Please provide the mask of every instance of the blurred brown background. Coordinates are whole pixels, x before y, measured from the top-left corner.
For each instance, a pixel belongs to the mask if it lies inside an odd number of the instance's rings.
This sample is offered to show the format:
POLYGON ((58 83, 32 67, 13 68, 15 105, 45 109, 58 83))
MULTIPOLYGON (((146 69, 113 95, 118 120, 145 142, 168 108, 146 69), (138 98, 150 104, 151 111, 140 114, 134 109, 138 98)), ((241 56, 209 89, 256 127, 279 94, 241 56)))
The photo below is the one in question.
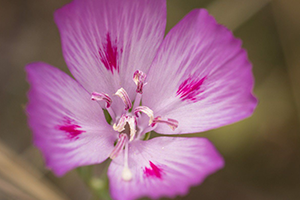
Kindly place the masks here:
MULTIPOLYGON (((176 199, 229 200, 296 200, 300 199, 300 80, 300 0, 168 0, 168 20, 167 31, 192 9, 204 7, 221 23, 233 30, 234 34, 243 40, 243 45, 248 51, 256 80, 255 92, 260 102, 253 116, 239 123, 197 135, 210 138, 225 158, 226 162, 225 168, 207 179, 202 185, 192 188, 190 194, 176 199)), ((24 67, 27 63, 35 61, 44 61, 62 69, 67 72, 68 70, 62 56, 58 31, 53 20, 53 12, 58 8, 71 1, 69 0, 0 0, 0 200, 21 200, 25 199, 60 200, 72 199, 77 200, 90 199, 89 193, 74 171, 61 178, 57 178, 50 172, 45 169, 41 155, 31 144, 31 133, 27 125, 24 107, 27 101, 26 92, 29 87, 25 79, 24 67)))

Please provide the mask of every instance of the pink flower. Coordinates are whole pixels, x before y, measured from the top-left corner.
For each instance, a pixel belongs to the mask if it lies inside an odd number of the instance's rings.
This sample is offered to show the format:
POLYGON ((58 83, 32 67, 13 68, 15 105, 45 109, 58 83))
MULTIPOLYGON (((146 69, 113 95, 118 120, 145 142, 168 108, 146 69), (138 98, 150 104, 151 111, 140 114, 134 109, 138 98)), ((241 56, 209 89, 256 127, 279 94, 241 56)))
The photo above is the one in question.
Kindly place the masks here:
POLYGON ((209 141, 203 138, 159 137, 144 141, 146 132, 154 131, 161 134, 180 134, 200 132, 236 122, 251 115, 257 103, 252 91, 254 81, 246 52, 241 47, 241 41, 234 38, 231 32, 219 24, 203 9, 194 10, 185 17, 164 37, 166 18, 166 0, 75 0, 56 12, 55 17, 62 39, 63 53, 67 64, 75 80, 56 68, 44 63, 31 63, 26 68, 31 88, 28 95, 29 101, 27 108, 30 127, 33 131, 35 144, 43 153, 47 166, 59 176, 76 167, 100 163, 109 157, 113 159, 108 170, 111 194, 114 199, 134 199, 144 196, 155 198, 163 196, 171 197, 187 194, 189 187, 199 184, 209 175, 223 167, 223 159, 209 141), (107 110, 112 119, 110 125, 105 118, 103 109, 107 110))

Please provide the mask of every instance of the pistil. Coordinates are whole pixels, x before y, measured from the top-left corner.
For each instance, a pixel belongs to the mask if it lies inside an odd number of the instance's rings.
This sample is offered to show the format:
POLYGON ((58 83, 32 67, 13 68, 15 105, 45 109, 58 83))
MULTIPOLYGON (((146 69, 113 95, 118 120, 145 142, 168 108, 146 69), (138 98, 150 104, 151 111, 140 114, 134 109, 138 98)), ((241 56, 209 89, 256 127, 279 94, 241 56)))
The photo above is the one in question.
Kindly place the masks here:
POLYGON ((125 181, 130 181, 132 178, 132 173, 128 166, 128 141, 125 145, 124 163, 124 167, 122 173, 122 179, 125 181))

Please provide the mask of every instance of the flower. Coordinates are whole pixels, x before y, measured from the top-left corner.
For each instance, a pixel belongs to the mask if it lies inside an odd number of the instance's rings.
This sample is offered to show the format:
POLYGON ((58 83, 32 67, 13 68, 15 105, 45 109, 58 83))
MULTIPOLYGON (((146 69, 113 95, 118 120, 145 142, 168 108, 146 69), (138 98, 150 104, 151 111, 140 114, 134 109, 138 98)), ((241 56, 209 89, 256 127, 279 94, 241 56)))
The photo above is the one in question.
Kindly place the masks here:
POLYGON ((64 58, 75 80, 61 71, 47 64, 41 62, 29 64, 26 68, 31 89, 28 94, 29 101, 27 108, 29 124, 33 132, 35 145, 41 150, 45 158, 47 166, 59 176, 76 167, 100 163, 110 157, 112 161, 108 170, 111 196, 115 199, 134 199, 144 196, 158 198, 162 196, 173 197, 177 195, 185 195, 190 187, 201 183, 207 176, 223 167, 223 158, 206 138, 191 138, 163 136, 144 141, 147 132, 154 131, 163 135, 201 132, 238 121, 251 115, 257 103, 255 98, 252 94, 253 78, 246 52, 241 47, 241 41, 234 38, 231 32, 224 27, 216 23, 215 19, 204 9, 193 10, 185 17, 164 37, 166 18, 166 0, 75 0, 55 13, 55 20, 60 31, 64 58), (111 120, 106 120, 103 110, 110 115, 111 120))

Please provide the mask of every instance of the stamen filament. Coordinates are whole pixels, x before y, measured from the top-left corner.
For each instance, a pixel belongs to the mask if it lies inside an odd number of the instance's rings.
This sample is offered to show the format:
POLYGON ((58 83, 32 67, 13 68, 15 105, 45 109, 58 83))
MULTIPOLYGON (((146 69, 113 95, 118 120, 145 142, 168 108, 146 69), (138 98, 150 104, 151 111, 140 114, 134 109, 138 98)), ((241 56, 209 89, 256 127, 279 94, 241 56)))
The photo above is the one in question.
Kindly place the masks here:
POLYGON ((138 138, 142 138, 145 134, 152 131, 153 130, 155 129, 153 127, 155 126, 149 126, 147 127, 146 127, 142 129, 141 130, 138 135, 138 138))
POLYGON ((115 113, 111 107, 107 108, 107 110, 110 115, 112 119, 112 122, 114 122, 115 118, 115 113))
POLYGON ((114 94, 118 96, 122 99, 122 100, 125 106, 125 110, 129 110, 132 106, 132 104, 128 95, 126 91, 122 88, 121 88, 114 94))
POLYGON ((139 106, 141 101, 142 94, 138 93, 137 92, 135 99, 133 108, 135 108, 139 106))
POLYGON ((125 144, 128 143, 128 139, 126 134, 123 133, 119 135, 119 138, 117 143, 114 149, 111 153, 109 157, 112 159, 116 158, 120 153, 123 149, 125 144))

